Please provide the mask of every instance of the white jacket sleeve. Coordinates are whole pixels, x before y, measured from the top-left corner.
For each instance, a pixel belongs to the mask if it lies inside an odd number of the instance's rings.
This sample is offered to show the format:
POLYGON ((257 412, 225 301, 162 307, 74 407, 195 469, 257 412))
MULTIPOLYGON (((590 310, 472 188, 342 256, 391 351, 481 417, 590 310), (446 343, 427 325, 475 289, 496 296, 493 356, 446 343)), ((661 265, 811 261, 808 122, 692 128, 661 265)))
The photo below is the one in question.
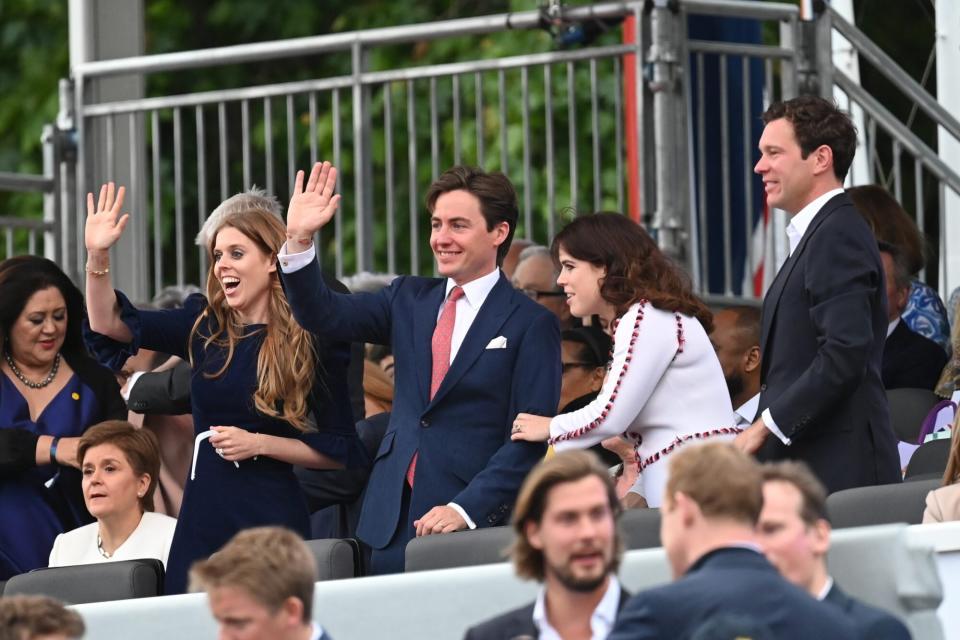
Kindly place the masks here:
POLYGON ((679 347, 677 316, 673 313, 657 309, 648 304, 634 303, 620 320, 615 330, 613 361, 597 398, 584 408, 552 418, 550 425, 550 442, 557 451, 579 448, 587 448, 609 437, 623 434, 632 425, 673 360, 679 347))

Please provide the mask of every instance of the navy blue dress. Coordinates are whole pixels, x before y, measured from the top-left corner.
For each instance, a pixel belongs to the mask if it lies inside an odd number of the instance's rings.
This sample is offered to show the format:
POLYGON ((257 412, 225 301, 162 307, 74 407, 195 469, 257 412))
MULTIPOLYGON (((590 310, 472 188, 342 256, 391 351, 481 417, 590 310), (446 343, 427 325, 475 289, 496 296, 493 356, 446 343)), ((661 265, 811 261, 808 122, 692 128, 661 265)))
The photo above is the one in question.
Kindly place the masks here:
MULTIPOLYGON (((215 426, 232 426, 269 435, 299 439, 318 451, 350 467, 365 464, 367 456, 354 428, 346 382, 350 352, 347 343, 325 343, 316 336, 319 356, 316 380, 309 402, 318 430, 303 433, 284 421, 262 415, 255 409, 253 398, 257 385, 257 359, 265 334, 266 325, 245 325, 229 366, 221 377, 210 378, 203 374, 219 371, 225 359, 227 349, 212 345, 204 349, 202 338, 189 339, 194 323, 208 305, 204 296, 190 296, 182 309, 163 311, 138 311, 118 292, 121 316, 135 337, 127 348, 131 353, 142 347, 187 358, 188 343, 193 356, 191 391, 195 434, 200 434, 215 426)), ((239 466, 218 456, 208 440, 203 440, 196 448, 192 479, 188 479, 167 565, 166 593, 184 593, 189 569, 194 561, 208 557, 242 529, 266 525, 282 525, 309 539, 310 527, 307 506, 292 465, 264 456, 239 462, 239 466)), ((111 360, 102 340, 94 340, 94 352, 114 366, 120 359, 111 360)), ((209 335, 210 318, 202 320, 199 335, 209 335)))
MULTIPOLYGON (((80 474, 76 469, 52 464, 37 466, 32 464, 27 468, 5 468, 0 471, 0 580, 41 567, 46 567, 54 540, 59 534, 92 521, 85 507, 80 488, 80 474)), ((71 363, 74 372, 67 383, 48 404, 34 422, 31 418, 27 401, 7 375, 0 373, 0 429, 20 429, 39 436, 79 437, 90 426, 107 419, 127 417, 117 384, 109 372, 88 361, 86 368, 80 363, 71 363)))

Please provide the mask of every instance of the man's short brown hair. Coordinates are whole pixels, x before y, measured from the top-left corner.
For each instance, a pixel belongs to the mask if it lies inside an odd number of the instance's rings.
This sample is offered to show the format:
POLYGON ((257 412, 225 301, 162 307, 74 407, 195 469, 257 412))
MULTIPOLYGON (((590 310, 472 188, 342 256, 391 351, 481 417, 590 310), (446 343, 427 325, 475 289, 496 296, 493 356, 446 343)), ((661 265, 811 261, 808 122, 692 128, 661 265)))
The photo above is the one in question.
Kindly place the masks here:
MULTIPOLYGON (((545 574, 545 565, 542 552, 532 547, 526 537, 527 523, 540 523, 547 506, 547 497, 551 489, 559 485, 578 481, 593 475, 602 481, 606 489, 611 512, 615 520, 619 517, 621 508, 608 468, 604 467, 596 455, 588 451, 575 450, 559 453, 541 462, 531 470, 520 489, 513 514, 512 523, 516 536, 511 552, 517 575, 522 578, 543 581, 545 574)), ((615 535, 615 571, 622 554, 619 531, 615 535)))
POLYGON ((804 463, 795 461, 781 461, 781 462, 762 464, 761 471, 764 483, 771 482, 783 482, 792 486, 799 492, 801 499, 800 517, 808 526, 812 526, 819 520, 829 521, 826 505, 827 492, 823 485, 804 463))
POLYGON ((426 196, 426 205, 429 212, 433 214, 437 199, 445 193, 460 190, 468 192, 479 200, 481 212, 486 222, 487 231, 492 231, 499 222, 507 222, 509 230, 506 239, 498 248, 496 265, 501 266, 509 250, 517 226, 519 214, 518 198, 513 183, 501 172, 487 172, 478 167, 457 165, 442 173, 428 188, 426 196))
POLYGON ((32 595, 17 595, 0 598, 0 640, 31 640, 37 637, 62 634, 70 638, 81 638, 86 631, 82 618, 74 611, 65 608, 63 604, 51 597, 32 595))
POLYGON ((105 444, 112 444, 121 450, 136 475, 148 474, 150 478, 149 488, 140 499, 141 507, 146 511, 154 511, 153 497, 159 480, 161 460, 158 440, 152 431, 136 427, 127 421, 119 420, 110 420, 96 424, 85 431, 79 440, 77 458, 81 466, 90 448, 105 444))
POLYGON ((840 110, 835 102, 816 96, 799 96, 790 100, 772 103, 761 117, 765 124, 783 118, 792 124, 796 138, 801 150, 801 156, 804 160, 815 150, 823 145, 830 147, 833 157, 833 169, 835 177, 842 182, 845 178, 853 161, 857 142, 857 130, 848 114, 840 110))
POLYGON ((705 517, 732 520, 756 526, 763 505, 762 480, 759 465, 753 458, 738 450, 729 443, 706 443, 686 446, 670 456, 670 468, 664 501, 672 504, 674 495, 679 491, 695 501, 705 517))
POLYGON ((207 591, 226 586, 241 589, 262 605, 272 612, 277 612, 289 597, 296 597, 303 603, 303 623, 311 622, 313 591, 317 576, 314 557, 304 542, 295 532, 279 527, 257 527, 244 530, 237 534, 221 549, 208 559, 195 562, 190 571, 190 591, 207 591))

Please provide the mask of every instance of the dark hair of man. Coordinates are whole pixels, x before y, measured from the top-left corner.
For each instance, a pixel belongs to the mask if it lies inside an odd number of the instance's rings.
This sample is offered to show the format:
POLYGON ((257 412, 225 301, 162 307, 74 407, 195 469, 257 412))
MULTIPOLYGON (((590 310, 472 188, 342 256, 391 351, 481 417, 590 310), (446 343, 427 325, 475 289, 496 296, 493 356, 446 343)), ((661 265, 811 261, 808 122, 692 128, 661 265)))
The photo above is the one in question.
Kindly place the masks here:
POLYGON ((840 110, 834 102, 815 96, 800 96, 790 100, 771 104, 761 117, 765 124, 783 118, 792 124, 796 138, 801 150, 801 157, 805 159, 819 147, 825 145, 831 148, 833 159, 833 168, 835 177, 842 182, 849 171, 856 149, 857 131, 848 114, 840 110))
POLYGON ((622 315, 633 304, 645 298, 657 309, 686 314, 695 317, 708 333, 713 330, 712 314, 703 302, 693 294, 691 280, 684 271, 662 252, 650 236, 634 221, 620 213, 601 212, 578 217, 562 229, 554 238, 551 249, 555 261, 559 262, 560 248, 575 259, 585 261, 606 271, 600 287, 600 296, 622 315))
POLYGON ((85 314, 83 297, 81 292, 55 263, 45 258, 34 256, 18 256, 0 262, 0 349, 5 348, 12 327, 22 312, 27 302, 36 292, 52 287, 57 287, 64 299, 67 312, 67 325, 61 352, 65 358, 75 366, 77 361, 89 357, 82 336, 82 325, 85 314))
POLYGON ((459 190, 467 191, 479 200, 481 212, 485 219, 487 231, 492 231, 500 222, 508 223, 508 233, 504 242, 498 248, 496 265, 501 266, 509 250, 517 225, 519 212, 517 196, 514 186, 506 176, 499 172, 486 172, 482 168, 458 165, 451 168, 440 175, 429 187, 426 194, 426 205, 429 212, 433 214, 438 197, 446 193, 459 190))
POLYGON ((879 240, 878 245, 878 250, 882 253, 887 253, 891 257, 894 268, 894 280, 897 287, 902 290, 911 288, 912 284, 909 268, 904 253, 896 246, 879 240))
POLYGON ((829 521, 826 505, 827 494, 823 485, 814 475, 805 463, 794 461, 782 461, 775 463, 767 463, 761 466, 761 471, 764 483, 771 482, 782 482, 791 485, 799 492, 801 499, 800 517, 808 526, 812 526, 819 520, 829 521))
MULTIPOLYGON (((614 519, 618 519, 621 509, 609 471, 592 452, 581 450, 575 450, 559 453, 541 462, 531 470, 520 489, 514 510, 512 522, 516 537, 511 551, 517 575, 524 579, 543 581, 545 576, 545 562, 541 551, 532 547, 525 536, 527 523, 540 523, 547 508, 547 497, 551 490, 558 485, 575 482, 591 476, 599 478, 606 489, 610 509, 614 519)), ((615 564, 613 570, 617 568, 622 552, 619 531, 616 536, 615 564)))
POLYGON ((761 329, 762 316, 760 307, 744 305, 740 306, 729 307, 728 310, 734 313, 736 318, 735 327, 747 346, 760 345, 762 327, 761 329))
POLYGON ((579 348, 576 358, 579 363, 596 367, 603 367, 610 361, 611 337, 598 326, 592 325, 565 329, 561 335, 562 342, 572 342, 578 344, 579 348))
POLYGON ((877 240, 898 247, 903 254, 910 275, 917 274, 925 265, 925 240, 914 219, 902 207, 893 196, 882 187, 877 185, 863 185, 849 188, 846 192, 853 202, 855 207, 871 228, 877 240))

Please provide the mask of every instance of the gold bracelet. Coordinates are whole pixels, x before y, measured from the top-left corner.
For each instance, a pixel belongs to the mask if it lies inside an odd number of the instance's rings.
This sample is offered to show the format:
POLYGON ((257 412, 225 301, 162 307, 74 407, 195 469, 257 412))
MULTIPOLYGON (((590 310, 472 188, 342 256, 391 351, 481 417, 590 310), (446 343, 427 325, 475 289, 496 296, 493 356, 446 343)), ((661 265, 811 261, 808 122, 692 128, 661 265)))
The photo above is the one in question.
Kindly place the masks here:
POLYGON ((109 269, 109 265, 102 270, 91 269, 88 264, 85 269, 86 273, 94 276, 99 277, 107 275, 110 271, 109 269))

